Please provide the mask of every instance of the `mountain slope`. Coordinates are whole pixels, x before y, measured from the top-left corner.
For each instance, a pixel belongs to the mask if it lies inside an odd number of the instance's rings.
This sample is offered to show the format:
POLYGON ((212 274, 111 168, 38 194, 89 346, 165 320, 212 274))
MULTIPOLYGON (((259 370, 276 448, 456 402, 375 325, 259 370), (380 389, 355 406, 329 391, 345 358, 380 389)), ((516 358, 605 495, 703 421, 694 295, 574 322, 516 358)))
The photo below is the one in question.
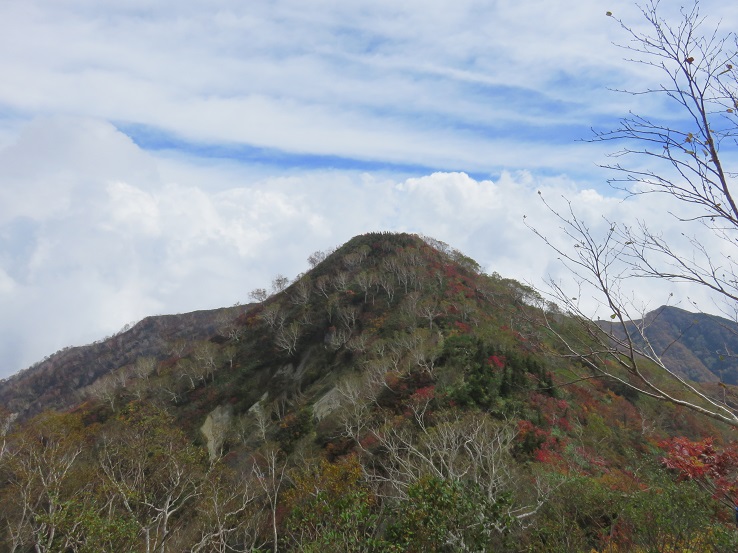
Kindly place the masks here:
MULTIPOLYGON (((40 542, 82 551, 344 551, 390 553, 402 551, 649 551, 667 544, 670 550, 734 551, 736 544, 722 508, 704 489, 677 481, 660 468, 666 440, 676 435, 695 440, 711 437, 700 450, 721 451, 724 429, 684 409, 634 395, 561 356, 533 305, 536 292, 512 280, 481 273, 477 263, 441 242, 408 234, 373 233, 356 237, 328 255, 313 255, 315 267, 260 303, 228 312, 219 326, 208 326, 213 314, 202 314, 204 330, 194 339, 151 360, 151 354, 133 359, 134 344, 154 342, 144 327, 84 391, 83 401, 65 413, 42 413, 7 433, 0 408, 0 548, 27 550, 40 542)), ((78 395, 74 388, 69 395, 41 393, 38 397, 68 406, 78 395)))
POLYGON ((134 363, 138 358, 151 357, 159 361, 171 355, 171 349, 177 346, 177 342, 192 342, 212 337, 220 327, 247 310, 248 305, 204 311, 198 311, 186 314, 154 316, 147 317, 123 332, 90 345, 66 348, 0 382, 0 405, 24 418, 45 409, 67 409, 80 400, 79 391, 112 371, 134 363))
POLYGON ((632 322, 636 328, 645 328, 645 334, 656 352, 670 368, 680 375, 699 382, 722 382, 730 384, 738 384, 738 325, 733 321, 713 315, 689 312, 672 306, 663 306, 645 315, 645 319, 632 322))

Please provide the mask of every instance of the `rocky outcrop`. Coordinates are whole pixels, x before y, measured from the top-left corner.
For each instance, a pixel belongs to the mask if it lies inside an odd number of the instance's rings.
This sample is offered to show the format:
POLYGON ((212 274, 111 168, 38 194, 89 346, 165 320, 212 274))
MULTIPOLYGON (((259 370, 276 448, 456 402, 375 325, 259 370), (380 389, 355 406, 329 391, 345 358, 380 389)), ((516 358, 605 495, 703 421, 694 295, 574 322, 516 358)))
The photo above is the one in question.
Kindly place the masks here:
POLYGON ((313 406, 313 415, 316 420, 319 421, 331 414, 334 411, 340 407, 342 397, 337 388, 334 387, 319 399, 313 406))
POLYGON ((200 430, 206 440, 209 455, 211 462, 221 456, 223 447, 232 423, 233 415, 233 408, 228 404, 227 406, 218 406, 206 417, 205 421, 200 430))

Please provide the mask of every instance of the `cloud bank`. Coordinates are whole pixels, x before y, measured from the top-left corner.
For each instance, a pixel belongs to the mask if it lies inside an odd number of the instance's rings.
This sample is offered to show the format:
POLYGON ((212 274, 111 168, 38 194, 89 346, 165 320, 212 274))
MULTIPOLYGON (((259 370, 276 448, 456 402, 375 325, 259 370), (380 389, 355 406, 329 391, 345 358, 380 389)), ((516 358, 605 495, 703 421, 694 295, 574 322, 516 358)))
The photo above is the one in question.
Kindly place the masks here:
MULTIPOLYGON (((306 257, 315 250, 333 247, 360 233, 381 230, 418 232, 444 241, 478 260, 486 269, 539 286, 546 274, 567 282, 556 258, 524 224, 523 215, 554 240, 562 233, 536 193, 556 203, 564 195, 598 227, 607 219, 626 222, 647 218, 679 241, 680 234, 663 207, 637 199, 624 203, 608 189, 597 164, 609 150, 584 142, 593 128, 610 130, 628 110, 669 117, 662 103, 646 96, 618 95, 607 88, 636 89, 653 84, 652 70, 623 60, 624 52, 611 44, 624 36, 609 11, 638 28, 642 19, 630 2, 542 0, 502 1, 278 0, 164 0, 154 3, 137 0, 28 0, 0 3, 0 275, 0 378, 63 347, 97 340, 146 315, 218 307, 246 300, 251 289, 267 285, 276 273, 294 276, 307 268, 306 257)), ((738 28, 738 4, 702 0, 702 12, 728 29, 738 28)), ((658 307, 667 290, 641 281, 638 296, 658 307)), ((678 15, 679 4, 661 3, 664 16, 678 15)))
MULTIPOLYGON (((360 233, 382 230, 415 232, 443 240, 479 261, 485 270, 540 286, 545 275, 567 278, 553 256, 524 224, 524 215, 552 239, 562 235, 552 215, 544 209, 537 192, 555 200, 564 194, 596 223, 602 215, 621 222, 652 214, 649 204, 608 198, 564 176, 539 178, 528 172, 504 173, 496 180, 478 180, 459 172, 439 172, 399 180, 391 175, 354 171, 318 170, 270 176, 229 161, 200 164, 147 153, 111 124, 100 120, 55 117, 40 119, 25 127, 15 142, 0 150, 0 166, 7 168, 0 177, 0 354, 5 376, 63 347, 91 342, 147 315, 213 308, 248 301, 249 290, 267 286, 277 272, 292 277, 307 269, 306 257, 315 250, 333 247, 360 233)), ((652 289, 655 307, 666 299, 663 286, 652 289)))

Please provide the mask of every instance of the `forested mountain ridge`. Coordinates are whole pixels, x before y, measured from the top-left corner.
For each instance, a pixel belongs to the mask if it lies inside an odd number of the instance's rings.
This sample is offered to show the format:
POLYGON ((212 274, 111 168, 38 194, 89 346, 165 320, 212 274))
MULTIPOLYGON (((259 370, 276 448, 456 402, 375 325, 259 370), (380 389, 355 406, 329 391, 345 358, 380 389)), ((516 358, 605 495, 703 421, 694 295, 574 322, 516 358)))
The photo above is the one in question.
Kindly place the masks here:
POLYGON ((678 374, 695 381, 710 382, 738 383, 738 324, 728 319, 703 313, 694 313, 672 306, 663 306, 650 312, 642 320, 632 321, 633 325, 645 327, 645 335, 651 343, 656 353, 678 374))
MULTIPOLYGON (((680 482, 690 459, 673 460, 671 444, 679 436, 683 447, 714 448, 712 458, 727 460, 726 430, 690 412, 634 395, 614 381, 603 381, 560 354, 535 305, 541 303, 535 291, 515 281, 481 273, 476 262, 440 242, 406 234, 372 233, 355 238, 329 254, 312 254, 310 271, 222 321, 213 333, 168 350, 161 359, 150 355, 128 360, 85 388, 83 402, 61 413, 46 412, 21 424, 0 424, 0 546, 9 550, 76 551, 563 551, 736 550, 728 510, 706 489, 728 491, 711 473, 680 482)), ((567 318, 557 315, 561 332, 567 332, 567 318)))
POLYGON ((235 317, 247 310, 249 306, 233 306, 235 307, 193 312, 179 315, 162 315, 150 316, 112 336, 88 345, 64 348, 30 367, 0 382, 0 404, 8 410, 24 417, 39 412, 44 409, 65 409, 80 401, 80 391, 99 379, 122 367, 134 364, 137 359, 150 357, 158 361, 170 356, 174 350, 195 342, 213 337, 220 330, 227 334, 227 328, 235 317))

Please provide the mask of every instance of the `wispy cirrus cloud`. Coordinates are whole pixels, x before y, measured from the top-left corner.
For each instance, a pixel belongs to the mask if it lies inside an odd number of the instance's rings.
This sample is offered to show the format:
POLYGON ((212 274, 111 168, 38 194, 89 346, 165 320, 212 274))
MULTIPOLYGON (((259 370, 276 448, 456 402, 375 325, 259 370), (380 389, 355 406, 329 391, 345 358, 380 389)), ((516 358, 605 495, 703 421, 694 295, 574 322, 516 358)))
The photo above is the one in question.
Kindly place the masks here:
POLYGON ((411 163, 428 167, 493 171, 518 164, 500 142, 560 148, 559 159, 571 154, 573 138, 581 137, 595 120, 609 116, 605 103, 588 101, 621 74, 623 66, 608 44, 614 26, 606 24, 603 9, 592 2, 576 10, 560 2, 492 2, 425 3, 359 2, 280 2, 202 2, 162 3, 150 8, 122 3, 36 2, 2 6, 2 49, 15 55, 0 59, 5 85, 0 84, 0 105, 26 116, 60 113, 98 117, 125 125, 134 135, 138 124, 156 128, 164 136, 200 144, 242 144, 300 154, 332 155, 361 160, 411 163))
MULTIPOLYGON (((641 217, 669 221, 639 200, 626 205, 606 187, 596 164, 608 150, 581 142, 595 128, 609 128, 630 109, 661 110, 660 103, 610 92, 607 88, 634 88, 650 81, 652 72, 622 60, 624 52, 611 44, 624 37, 607 9, 639 26, 638 10, 628 2, 498 1, 419 2, 304 0, 251 1, 32 0, 0 3, 0 289, 0 378, 63 346, 95 340, 144 315, 215 307, 246 300, 249 289, 266 285, 276 272, 292 276, 304 270, 309 252, 334 246, 363 231, 386 230, 421 232, 445 241, 480 261, 487 270, 539 284, 546 274, 561 275, 560 267, 522 223, 525 213, 554 238, 560 231, 535 194, 572 197, 583 211, 626 221, 641 217)), ((728 28, 738 27, 738 6, 703 0, 703 13, 719 16, 728 28)), ((664 291, 644 288, 646 296, 664 291)))

